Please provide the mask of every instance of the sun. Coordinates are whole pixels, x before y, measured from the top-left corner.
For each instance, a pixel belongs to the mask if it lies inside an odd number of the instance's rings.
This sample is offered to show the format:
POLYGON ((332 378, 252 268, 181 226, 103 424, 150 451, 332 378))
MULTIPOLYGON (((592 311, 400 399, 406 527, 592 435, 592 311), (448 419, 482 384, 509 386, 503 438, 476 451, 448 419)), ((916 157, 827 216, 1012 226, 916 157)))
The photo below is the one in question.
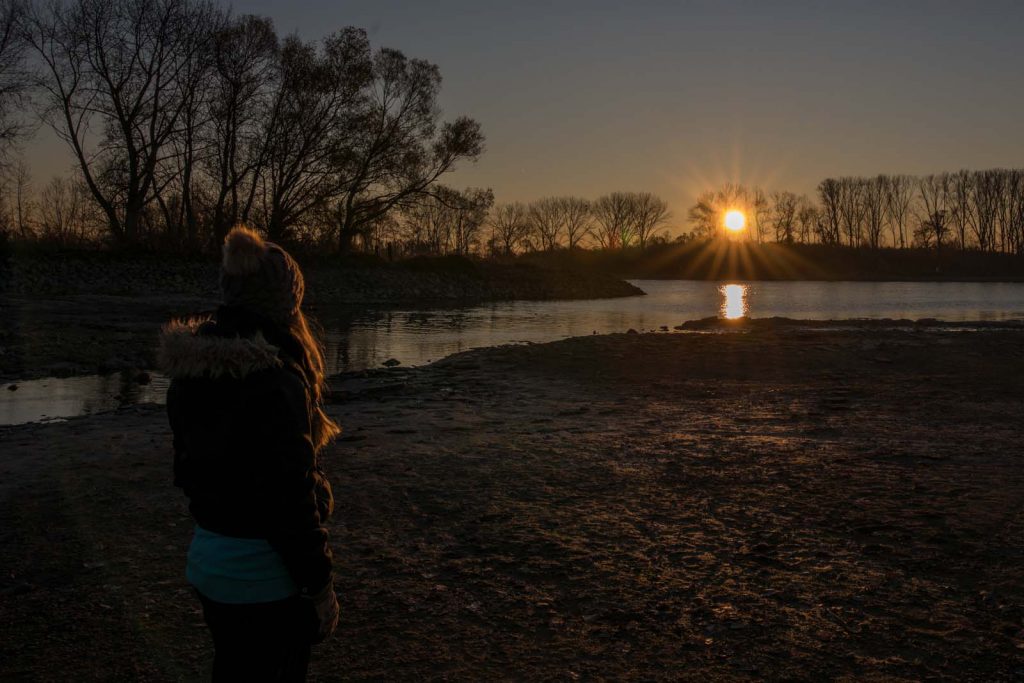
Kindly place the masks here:
POLYGON ((741 231, 745 228, 746 222, 744 214, 738 210, 731 210, 726 213, 724 219, 724 225, 727 230, 731 232, 737 232, 741 231))

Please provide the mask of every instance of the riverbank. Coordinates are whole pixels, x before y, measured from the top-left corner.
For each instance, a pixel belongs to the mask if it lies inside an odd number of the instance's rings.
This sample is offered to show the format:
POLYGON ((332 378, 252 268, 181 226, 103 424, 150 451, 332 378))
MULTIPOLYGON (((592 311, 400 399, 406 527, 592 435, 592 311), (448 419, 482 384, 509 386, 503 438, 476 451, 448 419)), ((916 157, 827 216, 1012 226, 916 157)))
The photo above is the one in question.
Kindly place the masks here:
MULTIPOLYGON (((154 367, 159 326, 169 319, 213 310, 219 301, 218 264, 205 260, 96 252, 71 252, 64 254, 44 252, 18 255, 0 267, 0 381, 149 370, 154 367)), ((402 263, 316 261, 305 265, 307 310, 314 312, 342 307, 415 308, 467 306, 487 301, 610 298, 643 295, 641 289, 610 276, 564 269, 557 270, 526 264, 498 264, 458 258, 414 259, 402 263)))
MULTIPOLYGON (((1009 330, 780 329, 768 324, 740 334, 612 335, 466 352, 422 368, 370 372, 336 379, 330 411, 346 428, 325 458, 339 504, 332 530, 343 617, 336 637, 316 649, 311 680, 757 680, 761 679, 1010 680, 1024 676, 1023 470, 1024 332, 1009 330)), ((170 439, 162 410, 144 407, 53 425, 0 429, 4 456, 0 463, 0 678, 160 680, 199 679, 211 655, 200 613, 181 574, 191 526, 181 494, 169 485, 170 439)))
MULTIPOLYGON (((443 304, 462 305, 491 301, 607 298, 640 295, 641 291, 621 279, 599 273, 564 267, 552 268, 525 262, 503 263, 458 257, 421 257, 394 262, 366 257, 301 258, 310 304, 362 306, 443 304)), ((134 254, 98 251, 30 251, 14 254, 0 264, 0 296, 44 297, 67 296, 108 296, 216 299, 219 295, 217 259, 145 253, 134 254)))

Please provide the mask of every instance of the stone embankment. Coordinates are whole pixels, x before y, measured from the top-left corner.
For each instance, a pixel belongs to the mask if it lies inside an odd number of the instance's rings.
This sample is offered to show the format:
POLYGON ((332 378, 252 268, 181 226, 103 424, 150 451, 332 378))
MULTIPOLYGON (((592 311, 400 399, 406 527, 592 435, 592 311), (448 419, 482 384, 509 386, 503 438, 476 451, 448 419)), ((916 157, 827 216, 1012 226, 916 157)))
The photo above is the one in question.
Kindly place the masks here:
MULTIPOLYGON (((462 303, 523 299, 536 300, 607 298, 643 294, 640 290, 626 282, 606 275, 543 268, 526 264, 501 264, 456 258, 414 260, 400 263, 368 262, 306 264, 305 268, 309 301, 316 304, 363 305, 462 303)), ((0 295, 36 297, 78 295, 129 296, 163 296, 216 299, 218 295, 217 265, 215 260, 151 255, 125 256, 98 252, 90 253, 64 253, 19 254, 0 263, 0 295)))
MULTIPOLYGON (((219 299, 218 270, 216 261, 147 255, 128 256, 98 252, 22 254, 0 261, 0 380, 10 381, 38 377, 136 371, 153 367, 159 326, 169 319, 214 309, 219 299)), ((621 297, 644 293, 626 282, 608 276, 542 268, 524 264, 500 264, 452 258, 415 260, 399 264, 355 262, 347 265, 326 263, 306 264, 307 301, 315 314, 331 307, 389 307, 430 308, 474 305, 482 302, 519 299, 542 300, 621 297)))

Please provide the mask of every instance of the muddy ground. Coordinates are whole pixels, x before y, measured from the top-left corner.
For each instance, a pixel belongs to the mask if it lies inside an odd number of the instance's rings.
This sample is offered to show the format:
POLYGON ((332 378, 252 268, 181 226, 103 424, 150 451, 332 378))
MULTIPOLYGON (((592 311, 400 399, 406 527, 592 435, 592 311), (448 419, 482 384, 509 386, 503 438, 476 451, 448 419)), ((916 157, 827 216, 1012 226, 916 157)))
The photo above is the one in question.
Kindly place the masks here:
MULTIPOLYGON (((339 503, 332 532, 343 618, 335 638, 315 649, 312 680, 922 680, 1024 680, 1024 333, 1008 331, 778 329, 768 326, 747 333, 601 336, 468 352, 420 369, 379 372, 337 380, 331 410, 347 430, 326 456, 339 503)), ((144 406, 52 425, 0 429, 0 678, 7 680, 194 680, 203 676, 212 653, 198 607, 183 578, 184 559, 192 528, 182 495, 170 483, 170 438, 162 409, 144 406)))

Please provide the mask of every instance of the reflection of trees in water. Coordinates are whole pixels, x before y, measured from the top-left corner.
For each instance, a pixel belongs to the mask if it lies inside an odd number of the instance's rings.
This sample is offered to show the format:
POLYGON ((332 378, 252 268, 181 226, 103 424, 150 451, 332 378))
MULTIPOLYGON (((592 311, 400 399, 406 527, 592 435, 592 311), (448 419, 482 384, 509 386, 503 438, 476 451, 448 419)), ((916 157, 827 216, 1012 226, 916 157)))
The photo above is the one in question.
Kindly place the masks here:
POLYGON ((380 366, 381 362, 392 355, 395 334, 401 334, 401 330, 406 324, 402 312, 378 308, 367 308, 361 309, 338 307, 323 312, 318 318, 322 327, 327 368, 329 374, 380 366))
POLYGON ((363 311, 338 307, 322 311, 318 311, 313 318, 324 345, 325 359, 328 375, 343 371, 352 366, 350 347, 350 332, 355 320, 363 311))
POLYGON ((326 361, 329 374, 379 366, 386 358, 397 357, 406 362, 420 362, 437 359, 454 345, 456 351, 461 347, 460 339, 465 332, 482 327, 482 320, 477 309, 394 310, 378 308, 353 309, 340 307, 324 311, 317 316, 323 331, 326 361))

